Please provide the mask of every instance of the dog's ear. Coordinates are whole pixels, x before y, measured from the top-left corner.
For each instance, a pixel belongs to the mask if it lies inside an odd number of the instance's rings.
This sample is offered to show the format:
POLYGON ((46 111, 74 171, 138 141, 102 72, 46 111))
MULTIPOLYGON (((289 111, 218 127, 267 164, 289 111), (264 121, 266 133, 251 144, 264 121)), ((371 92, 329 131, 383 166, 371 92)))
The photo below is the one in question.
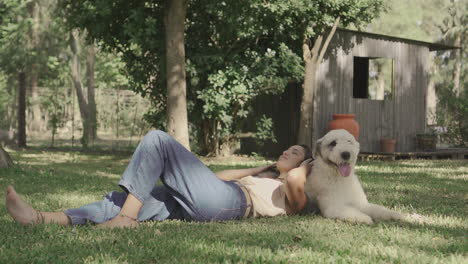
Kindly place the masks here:
POLYGON ((314 148, 313 155, 314 159, 317 159, 320 155, 321 157, 321 147, 323 139, 322 137, 321 139, 319 139, 316 143, 315 147, 314 148))

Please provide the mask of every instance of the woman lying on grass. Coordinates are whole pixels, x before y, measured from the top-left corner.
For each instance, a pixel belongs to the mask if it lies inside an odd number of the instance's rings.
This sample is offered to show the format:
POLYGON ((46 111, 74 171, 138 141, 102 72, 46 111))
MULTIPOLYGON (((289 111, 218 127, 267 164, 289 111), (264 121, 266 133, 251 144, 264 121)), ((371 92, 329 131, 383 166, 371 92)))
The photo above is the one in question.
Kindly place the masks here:
POLYGON ((311 149, 303 145, 295 145, 284 151, 275 164, 263 167, 220 171, 215 174, 194 155, 163 131, 151 131, 141 141, 134 154, 119 183, 125 192, 112 192, 106 195, 104 200, 92 203, 79 208, 66 210, 62 212, 41 212, 35 210, 20 198, 12 186, 7 187, 6 205, 9 213, 17 223, 25 224, 53 223, 63 225, 85 224, 89 222, 96 223, 101 227, 137 227, 139 222, 151 220, 180 219, 198 221, 222 221, 249 217, 274 216, 297 213, 305 208, 308 200, 304 192, 306 176, 310 169, 311 149), (162 181, 163 185, 155 185, 158 179, 162 181))

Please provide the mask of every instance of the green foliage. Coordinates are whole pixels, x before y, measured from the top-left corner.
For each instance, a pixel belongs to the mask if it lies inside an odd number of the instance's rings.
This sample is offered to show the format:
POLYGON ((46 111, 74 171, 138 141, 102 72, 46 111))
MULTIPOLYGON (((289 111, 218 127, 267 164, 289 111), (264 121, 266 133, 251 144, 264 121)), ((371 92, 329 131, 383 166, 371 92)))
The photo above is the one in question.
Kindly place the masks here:
POLYGON ((275 137, 273 123, 272 119, 267 117, 264 114, 256 124, 257 130, 254 137, 259 141, 256 141, 260 144, 264 144, 267 140, 271 140, 274 143, 278 142, 277 141, 275 137))
POLYGON ((54 140, 57 133, 58 128, 62 127, 65 123, 65 113, 66 105, 70 103, 69 101, 67 102, 65 95, 61 93, 59 95, 59 89, 56 88, 48 97, 42 98, 45 99, 42 103, 42 107, 49 113, 48 128, 51 129, 52 139, 51 146, 54 146, 54 140))
POLYGON ((0 129, 4 129, 8 130, 10 127, 11 122, 9 112, 11 105, 15 103, 15 93, 13 93, 12 89, 7 89, 8 85, 6 76, 0 72, 0 129))
POLYGON ((447 130, 446 139, 455 146, 468 146, 468 92, 467 88, 468 80, 468 70, 464 66, 468 53, 466 48, 468 45, 468 30, 466 26, 468 22, 468 5, 467 1, 457 1, 451 0, 446 6, 448 11, 442 22, 438 24, 440 31, 442 40, 446 43, 460 48, 459 49, 444 51, 438 53, 436 59, 436 65, 440 71, 435 75, 436 89, 438 99, 437 112, 437 117, 439 125, 444 126, 447 130))
MULTIPOLYGON (((245 119, 250 111, 250 103, 257 95, 270 93, 277 94, 283 91, 288 81, 282 74, 290 70, 293 75, 291 78, 296 80, 301 78, 303 71, 302 66, 299 61, 285 45, 281 45, 278 52, 267 48, 264 55, 253 51, 246 50, 244 54, 240 54, 231 60, 223 62, 225 68, 208 75, 207 80, 210 89, 204 89, 195 85, 199 83, 191 82, 192 87, 196 87, 197 97, 202 106, 203 112, 202 120, 208 120, 215 121, 217 125, 216 132, 218 137, 225 138, 239 131, 238 127, 241 121, 245 119), (247 65, 240 63, 244 61, 247 65)), ((217 65, 204 65, 203 70, 214 70, 213 66, 224 67, 221 64, 217 65)), ((190 72, 192 81, 199 78, 194 71, 190 72)))
MULTIPOLYGON (((4 88, 8 91, 3 98, 10 101, 8 104, 0 104, 1 110, 6 110, 10 108, 15 109, 2 115, 2 119, 9 119, 10 126, 13 126, 14 111, 16 113, 15 96, 17 74, 24 71, 28 76, 33 70, 39 76, 38 85, 40 87, 61 83, 59 87, 64 87, 64 75, 67 69, 62 64, 67 61, 63 58, 65 45, 63 35, 63 28, 60 24, 60 19, 49 17, 54 5, 54 1, 4 1, 0 8, 0 13, 4 14, 0 22, 0 69, 5 75, 9 79, 8 83, 0 83, 0 93, 4 88), (35 21, 32 14, 33 6, 37 4, 41 6, 36 6, 38 21, 35 21)), ((43 110, 51 110, 50 124, 55 129, 60 121, 52 108, 57 109, 52 102, 48 102, 49 97, 41 97, 43 110)), ((44 87, 41 92, 44 94, 49 94, 44 87)), ((51 89, 57 89, 56 85, 51 89)), ((31 105, 37 102, 30 102, 31 105)))
POLYGON ((437 25, 442 21, 444 14, 445 13, 440 11, 446 9, 447 0, 390 0, 385 2, 387 7, 383 14, 364 27, 365 31, 396 36, 430 42, 438 39, 441 35, 437 25))
POLYGON ((155 102, 157 103, 153 103, 151 107, 148 111, 148 112, 144 114, 143 118, 154 128, 160 129, 161 130, 165 130, 166 126, 166 116, 164 111, 165 107, 166 106, 162 106, 163 102, 155 102))
MULTIPOLYGON (((186 24, 186 46, 189 112, 189 119, 196 128, 204 127, 203 132, 198 134, 217 142, 201 140, 209 152, 218 152, 212 147, 221 147, 223 141, 240 131, 241 123, 245 121, 252 99, 261 94, 268 93, 280 94, 289 80, 301 80, 303 74, 302 59, 302 44, 305 37, 312 37, 331 25, 338 15, 344 25, 367 23, 381 11, 383 0, 328 0, 312 1, 308 0, 272 1, 250 0, 228 1, 194 0, 189 2, 186 24)), ((89 38, 99 40, 110 50, 121 52, 131 78, 131 88, 143 95, 150 97, 156 107, 145 117, 153 119, 152 124, 160 124, 165 110, 165 90, 164 11, 164 1, 143 2, 118 0, 82 1, 65 0, 59 5, 70 26, 84 28, 89 32, 89 38)))
POLYGON ((127 70, 131 77, 130 82, 133 89, 145 96, 157 97, 162 90, 162 79, 160 78, 161 56, 164 52, 163 45, 164 41, 162 28, 163 8, 163 1, 155 1, 152 3, 140 1, 108 0, 95 1, 89 0, 76 1, 66 0, 59 2, 58 14, 68 18, 66 22, 72 28, 79 28, 86 29, 88 40, 96 39, 102 42, 104 48, 111 52, 119 51, 126 66, 127 70))
POLYGON ((122 53, 116 53, 106 52, 99 49, 99 53, 96 59, 96 64, 95 68, 96 74, 97 88, 108 88, 129 89, 130 82, 128 78, 128 74, 125 69, 125 64, 122 60, 122 53))
POLYGON ((46 126, 51 130, 52 136, 51 146, 54 146, 54 140, 58 129, 64 126, 66 122, 66 106, 71 104, 71 98, 67 97, 65 89, 63 89, 68 83, 68 69, 67 64, 62 63, 65 61, 51 55, 48 59, 47 66, 49 70, 47 76, 49 78, 44 78, 42 82, 45 87, 43 87, 41 99, 41 108, 47 112, 49 119, 46 126))
POLYGON ((26 11, 26 7, 27 1, 19 1, 9 0, 3 2, 0 6, 0 13, 5 14, 2 17, 0 27, 0 65, 2 65, 2 71, 9 73, 16 73, 24 70, 32 61, 34 57, 34 52, 29 44, 30 39, 26 38, 31 28, 32 22, 26 11))
MULTIPOLYGON (((468 91, 464 91, 458 96, 453 89, 453 82, 450 84, 443 84, 439 85, 437 90, 438 98, 437 118, 438 124, 446 128, 446 131, 443 135, 443 139, 455 146, 464 147, 468 147, 468 91)), ((465 88, 467 84, 465 81, 465 88)))
MULTIPOLYGON (((42 65, 47 65, 50 55, 53 54, 57 55, 63 47, 63 31, 58 18, 50 19, 51 13, 55 4, 53 0, 43 1, 5 0, 0 7, 0 14, 5 14, 0 21, 0 60, 1 70, 7 73, 12 74, 28 70, 33 64, 42 65), (35 21, 30 13, 32 6, 36 3, 40 6, 40 11, 38 15, 39 23, 35 21), (37 31, 33 37, 33 27, 37 31)), ((41 74, 48 69, 45 67, 40 67, 41 74)))

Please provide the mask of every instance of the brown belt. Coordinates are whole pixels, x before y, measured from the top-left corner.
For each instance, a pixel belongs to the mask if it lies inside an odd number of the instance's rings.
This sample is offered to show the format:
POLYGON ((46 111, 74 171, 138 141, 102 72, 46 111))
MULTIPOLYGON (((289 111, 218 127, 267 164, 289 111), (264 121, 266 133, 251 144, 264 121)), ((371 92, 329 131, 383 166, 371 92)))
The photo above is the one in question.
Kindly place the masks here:
POLYGON ((240 187, 240 188, 243 192, 246 199, 246 209, 243 218, 247 218, 253 215, 253 207, 250 194, 249 193, 245 186, 238 182, 235 183, 240 187))

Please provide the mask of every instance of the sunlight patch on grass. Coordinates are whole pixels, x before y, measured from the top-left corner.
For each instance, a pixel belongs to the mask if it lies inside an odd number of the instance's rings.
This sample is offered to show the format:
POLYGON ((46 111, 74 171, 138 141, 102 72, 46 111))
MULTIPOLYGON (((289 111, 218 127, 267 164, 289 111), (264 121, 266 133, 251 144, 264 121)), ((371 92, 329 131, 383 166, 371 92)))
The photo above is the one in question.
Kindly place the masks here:
POLYGON ((442 163, 416 162, 410 163, 407 161, 403 161, 403 162, 367 164, 358 164, 356 167, 357 172, 374 172, 379 173, 402 174, 427 173, 445 177, 447 176, 459 179, 467 179, 468 173, 468 166, 456 166, 463 163, 453 162, 452 167, 450 160, 446 163, 442 163), (374 165, 379 165, 377 167, 374 165))
MULTIPOLYGON (((258 263, 467 263, 467 244, 466 240, 468 227, 466 204, 468 197, 465 186, 468 167, 465 162, 455 161, 397 161, 393 162, 361 162, 357 168, 370 201, 392 208, 403 213, 423 215, 407 221, 383 221, 370 225, 354 224, 342 221, 327 219, 319 215, 296 216, 252 219, 237 221, 201 223, 172 220, 160 222, 145 222, 137 230, 101 230, 92 225, 65 227, 53 225, 22 226, 13 222, 4 209, 0 216, 0 233, 4 234, 0 242, 0 263, 68 263, 258 263)), ((1 171, 0 185, 14 184, 21 196, 39 210, 56 211, 77 207, 103 199, 108 190, 113 190, 130 157, 126 155, 103 155, 96 153, 27 150, 13 153, 19 165, 11 169, 1 171)), ((268 165, 273 161, 242 157, 238 159, 207 159, 206 164, 215 169, 232 169, 268 165)), ((4 198, 0 203, 4 207, 4 198)))
POLYGON ((410 218, 410 222, 416 223, 421 226, 428 225, 449 228, 459 228, 463 229, 468 230, 468 221, 459 217, 454 216, 440 215, 422 215, 422 217, 418 217, 410 218))
POLYGON ((404 166, 413 167, 434 167, 432 166, 441 167, 458 167, 458 165, 462 165, 464 164, 465 165, 460 167, 466 167, 468 166, 464 160, 402 160, 397 162, 397 164, 406 165, 404 166))
POLYGON ((383 259, 387 258, 394 259, 398 259, 402 255, 408 258, 414 258, 417 253, 418 256, 422 252, 414 252, 414 249, 403 249, 397 246, 393 246, 385 245, 382 243, 373 243, 371 244, 367 243, 359 247, 359 252, 365 255, 379 258, 383 259))
POLYGON ((109 254, 101 254, 103 253, 92 256, 89 256, 84 259, 83 258, 83 263, 90 264, 98 263, 101 264, 112 264, 119 263, 123 264, 128 263, 126 259, 123 255, 116 257, 109 254))
POLYGON ((35 165, 43 165, 48 166, 71 163, 82 163, 91 164, 95 163, 100 164, 121 165, 125 165, 129 162, 129 157, 124 156, 117 158, 115 156, 107 155, 101 155, 81 153, 69 152, 50 152, 42 151, 44 152, 23 153, 19 153, 20 157, 20 164, 35 165))
MULTIPOLYGON (((388 262, 403 263, 450 263, 445 259, 443 260, 434 258, 434 254, 438 252, 429 253, 423 249, 429 245, 422 244, 411 244, 417 242, 413 240, 410 244, 405 244, 398 242, 394 245, 386 245, 383 243, 367 244, 355 249, 359 255, 365 255, 369 259, 373 260, 376 262, 382 262, 390 263, 388 262)), ((464 258, 462 255, 451 256, 455 258, 452 263, 462 263, 464 258)), ((441 248, 448 243, 440 243, 441 248)), ((429 247, 436 247, 438 246, 433 244, 429 247)))
POLYGON ((96 171, 95 174, 96 175, 100 177, 103 177, 113 179, 120 179, 121 175, 122 174, 117 174, 108 172, 100 171, 96 171))
POLYGON ((47 164, 51 162, 67 162, 72 161, 78 156, 74 153, 69 153, 55 152, 57 153, 51 152, 47 152, 43 151, 43 152, 34 153, 26 154, 22 154, 21 157, 42 162, 46 162, 47 164))
POLYGON ((28 197, 25 200, 38 210, 57 211, 62 211, 71 208, 81 207, 82 206, 96 201, 101 200, 103 195, 95 195, 91 194, 77 193, 70 192, 68 193, 61 193, 35 194, 28 197))

